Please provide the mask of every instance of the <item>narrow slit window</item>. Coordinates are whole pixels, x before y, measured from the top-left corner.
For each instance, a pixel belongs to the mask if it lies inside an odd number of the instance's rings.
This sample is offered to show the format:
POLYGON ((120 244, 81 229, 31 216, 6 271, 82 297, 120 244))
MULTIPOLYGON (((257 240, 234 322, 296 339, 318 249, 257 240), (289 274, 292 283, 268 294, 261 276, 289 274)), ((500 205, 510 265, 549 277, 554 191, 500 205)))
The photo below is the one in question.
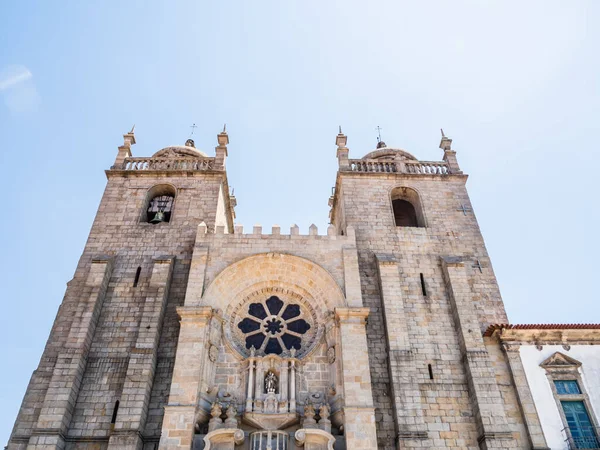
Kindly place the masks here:
POLYGON ((420 278, 422 293, 423 296, 427 296, 427 292, 426 288, 425 281, 423 273, 420 273, 420 278))
POLYGON ((116 422, 117 415, 120 401, 118 399, 115 403, 111 420, 111 424, 113 424, 113 426, 116 422))
POLYGON ((433 380, 434 378, 432 366, 431 364, 428 364, 428 368, 429 376, 430 380, 433 380))
POLYGON ((138 267, 136 271, 135 277, 134 280, 133 287, 137 287, 139 282, 141 271, 141 267, 138 267))

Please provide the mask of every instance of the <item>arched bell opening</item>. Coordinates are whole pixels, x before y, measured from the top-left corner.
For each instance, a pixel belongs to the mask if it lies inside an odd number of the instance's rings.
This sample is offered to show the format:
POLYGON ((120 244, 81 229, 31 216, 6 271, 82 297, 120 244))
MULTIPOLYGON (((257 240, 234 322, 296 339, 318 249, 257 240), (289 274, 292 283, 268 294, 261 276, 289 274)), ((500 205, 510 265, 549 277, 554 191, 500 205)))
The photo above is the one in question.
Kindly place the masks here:
POLYGON ((154 186, 148 191, 144 205, 140 222, 145 223, 157 224, 162 223, 167 223, 171 221, 176 194, 176 189, 171 185, 164 184, 154 186))
POLYGON ((397 187, 392 190, 391 195, 391 202, 395 226, 400 227, 425 227, 425 221, 420 199, 418 193, 413 189, 405 187, 397 187))

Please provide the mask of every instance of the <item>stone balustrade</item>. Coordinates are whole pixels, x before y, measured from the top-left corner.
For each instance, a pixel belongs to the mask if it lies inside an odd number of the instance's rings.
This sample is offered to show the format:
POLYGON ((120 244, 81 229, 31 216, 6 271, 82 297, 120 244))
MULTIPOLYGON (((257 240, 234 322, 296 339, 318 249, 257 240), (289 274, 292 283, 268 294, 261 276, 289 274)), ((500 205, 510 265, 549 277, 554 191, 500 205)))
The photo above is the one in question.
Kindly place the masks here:
POLYGON ((394 173, 398 172, 398 164, 394 161, 370 160, 369 159, 365 160, 361 159, 357 160, 352 159, 348 161, 349 165, 350 171, 355 172, 383 172, 394 173))
POLYGON ((111 170, 138 171, 206 171, 215 169, 215 158, 156 158, 134 157, 125 158, 123 163, 111 166, 111 170))
POLYGON ((450 171, 447 163, 445 162, 414 161, 405 161, 405 173, 414 174, 438 174, 445 175, 450 173, 450 171))
POLYGON ((344 171, 370 173, 391 173, 414 174, 437 175, 445 175, 451 173, 447 163, 443 161, 436 162, 424 161, 410 161, 406 160, 390 161, 371 159, 350 159, 348 162, 348 168, 344 171))

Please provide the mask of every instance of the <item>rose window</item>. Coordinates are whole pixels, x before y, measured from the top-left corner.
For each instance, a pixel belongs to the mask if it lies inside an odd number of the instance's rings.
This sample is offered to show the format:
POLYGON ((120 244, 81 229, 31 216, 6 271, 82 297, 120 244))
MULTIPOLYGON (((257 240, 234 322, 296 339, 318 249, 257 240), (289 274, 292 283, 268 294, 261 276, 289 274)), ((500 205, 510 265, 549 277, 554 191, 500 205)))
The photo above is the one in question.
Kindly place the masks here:
POLYGON ((311 329, 311 325, 304 319, 300 305, 292 303, 286 303, 276 296, 272 296, 262 303, 251 303, 248 307, 246 317, 237 324, 244 337, 246 349, 254 348, 268 354, 279 354, 292 349, 301 350, 303 336, 311 329))

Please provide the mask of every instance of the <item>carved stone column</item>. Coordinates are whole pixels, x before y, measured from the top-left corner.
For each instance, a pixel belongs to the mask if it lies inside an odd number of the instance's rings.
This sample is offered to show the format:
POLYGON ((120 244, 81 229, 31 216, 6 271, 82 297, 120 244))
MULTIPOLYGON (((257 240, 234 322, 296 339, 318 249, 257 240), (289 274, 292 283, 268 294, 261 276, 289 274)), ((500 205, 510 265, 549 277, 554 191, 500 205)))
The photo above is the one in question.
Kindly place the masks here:
POLYGON ((255 365, 254 360, 252 357, 248 362, 248 379, 247 392, 246 405, 245 409, 249 412, 253 411, 253 402, 254 380, 254 371, 255 365))
POLYGON ((365 322, 369 312, 369 308, 360 308, 336 308, 335 312, 339 327, 341 347, 340 356, 343 373, 344 419, 344 425, 346 444, 346 448, 356 450, 367 449, 371 450, 377 448, 374 406, 371 388, 371 383, 365 322))
POLYGON ((295 366, 295 362, 293 359, 290 363, 290 380, 289 384, 290 394, 290 405, 289 409, 290 413, 296 413, 296 385, 295 366))

